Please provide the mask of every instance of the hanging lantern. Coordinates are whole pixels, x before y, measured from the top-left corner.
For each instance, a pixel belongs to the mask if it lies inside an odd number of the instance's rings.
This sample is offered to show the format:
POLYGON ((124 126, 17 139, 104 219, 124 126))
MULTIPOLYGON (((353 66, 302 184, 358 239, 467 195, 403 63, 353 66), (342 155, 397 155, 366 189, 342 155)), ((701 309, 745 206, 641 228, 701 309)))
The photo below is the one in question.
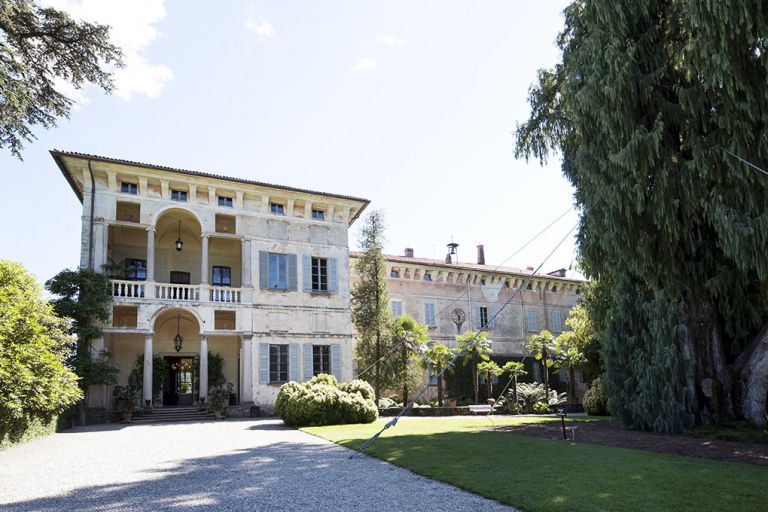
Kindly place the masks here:
POLYGON ((180 334, 180 315, 177 315, 177 334, 174 339, 174 347, 177 353, 182 349, 182 345, 183 339, 181 335, 180 334))
POLYGON ((183 242, 181 239, 180 233, 181 229, 181 220, 179 220, 178 238, 177 239, 175 243, 175 247, 178 252, 182 251, 183 246, 183 242))

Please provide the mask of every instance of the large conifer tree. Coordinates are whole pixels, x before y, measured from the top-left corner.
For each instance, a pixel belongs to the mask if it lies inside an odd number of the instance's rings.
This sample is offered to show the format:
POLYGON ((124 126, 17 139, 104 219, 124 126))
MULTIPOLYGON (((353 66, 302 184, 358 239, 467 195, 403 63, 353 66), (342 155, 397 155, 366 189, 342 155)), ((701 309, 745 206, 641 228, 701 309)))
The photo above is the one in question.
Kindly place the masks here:
POLYGON ((612 413, 632 427, 677 432, 701 424, 739 415, 764 425, 768 373, 768 178, 727 153, 731 152, 763 168, 768 167, 768 3, 744 0, 725 2, 681 1, 618 2, 597 0, 573 2, 565 11, 565 28, 558 40, 563 57, 553 70, 542 71, 530 93, 531 118, 517 130, 517 155, 545 160, 554 151, 561 152, 563 172, 576 188, 576 202, 583 208, 579 236, 580 255, 587 275, 600 280, 606 296, 592 304, 603 338, 606 388, 612 413))

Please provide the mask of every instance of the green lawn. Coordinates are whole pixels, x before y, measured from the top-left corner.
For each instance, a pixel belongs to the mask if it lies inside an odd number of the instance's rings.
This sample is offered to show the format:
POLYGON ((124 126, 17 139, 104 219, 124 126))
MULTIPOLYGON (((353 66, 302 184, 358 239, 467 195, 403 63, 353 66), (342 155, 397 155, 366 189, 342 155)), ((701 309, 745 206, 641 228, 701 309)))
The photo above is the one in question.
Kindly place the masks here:
MULTIPOLYGON (((493 423, 498 426, 545 420, 538 418, 503 417, 449 418, 411 418, 400 420, 396 426, 387 430, 367 453, 425 476, 451 484, 527 511, 639 511, 695 510, 700 511, 768 511, 768 469, 744 464, 735 464, 586 444, 541 439, 516 434, 482 431, 493 423)), ((301 430, 352 448, 358 448, 383 425, 384 418, 373 424, 305 428, 301 430)))

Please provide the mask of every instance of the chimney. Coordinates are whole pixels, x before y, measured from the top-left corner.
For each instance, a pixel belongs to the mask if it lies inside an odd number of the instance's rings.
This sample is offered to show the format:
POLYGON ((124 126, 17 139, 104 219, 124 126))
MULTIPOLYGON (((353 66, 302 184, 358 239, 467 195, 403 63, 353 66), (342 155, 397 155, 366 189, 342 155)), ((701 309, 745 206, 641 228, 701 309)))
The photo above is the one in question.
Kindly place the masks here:
POLYGON ((528 272, 532 272, 534 271, 534 267, 532 266, 527 266, 526 269, 528 272))
POLYGON ((477 264, 480 265, 485 265, 484 245, 480 244, 481 245, 477 245, 477 264))
POLYGON ((414 252, 413 248, 406 247, 404 250, 404 257, 413 258, 414 254, 414 252))

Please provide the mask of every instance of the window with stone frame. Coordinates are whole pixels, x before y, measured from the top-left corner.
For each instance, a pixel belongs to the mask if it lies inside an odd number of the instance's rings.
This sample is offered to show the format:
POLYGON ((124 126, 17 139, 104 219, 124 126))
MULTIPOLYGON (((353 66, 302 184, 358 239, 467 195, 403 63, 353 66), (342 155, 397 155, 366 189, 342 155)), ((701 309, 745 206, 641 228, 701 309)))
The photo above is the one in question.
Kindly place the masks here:
POLYGON ((232 286, 231 273, 231 267, 225 266, 212 266, 212 284, 215 286, 232 286))
POLYGON ((137 195, 138 193, 138 185, 135 183, 126 182, 122 182, 121 185, 121 193, 124 193, 133 195, 137 195))
POLYGON ((288 345, 282 344, 269 344, 269 379, 270 383, 280 383, 288 381, 288 368, 289 364, 288 349, 288 345))
POLYGON ((313 359, 313 377, 321 373, 331 374, 331 364, 330 345, 312 345, 313 359))
POLYGON ((325 292, 329 291, 328 284, 328 262, 326 258, 321 258, 311 257, 311 277, 312 291, 319 292, 325 292))

